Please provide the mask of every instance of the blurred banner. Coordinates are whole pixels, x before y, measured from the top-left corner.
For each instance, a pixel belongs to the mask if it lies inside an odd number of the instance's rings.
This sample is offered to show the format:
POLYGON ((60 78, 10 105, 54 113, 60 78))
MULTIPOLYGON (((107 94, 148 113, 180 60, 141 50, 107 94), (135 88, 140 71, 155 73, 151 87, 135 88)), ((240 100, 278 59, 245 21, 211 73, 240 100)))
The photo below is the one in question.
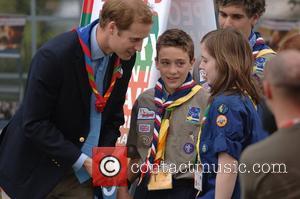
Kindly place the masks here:
POLYGON ((12 53, 13 54, 19 54, 20 52, 20 48, 23 37, 23 33, 26 19, 22 17, 10 16, 1 16, 0 14, 0 56, 3 57, 10 57, 12 53))
POLYGON ((300 32, 300 0, 266 0, 266 12, 263 17, 257 28, 269 46, 276 51, 285 40, 287 38, 291 35, 300 32))
MULTIPOLYGON (((149 36, 144 39, 142 51, 137 55, 135 66, 132 72, 132 76, 130 81, 124 106, 125 122, 121 129, 122 135, 118 140, 118 145, 122 145, 126 144, 127 138, 127 133, 130 126, 130 113, 135 100, 145 90, 154 86, 159 76, 159 74, 155 67, 154 59, 156 56, 156 43, 158 36, 168 28, 179 28, 184 30, 191 35, 195 43, 195 57, 199 56, 200 41, 202 36, 210 30, 216 29, 216 23, 214 5, 212 0, 144 0, 144 1, 150 5, 154 12, 153 21, 154 22, 149 36)), ((105 0, 84 0, 81 21, 81 26, 85 25, 94 20, 98 19, 100 11, 105 0)), ((116 191, 115 187, 102 188, 103 197, 108 199, 112 199, 116 198, 116 191)))

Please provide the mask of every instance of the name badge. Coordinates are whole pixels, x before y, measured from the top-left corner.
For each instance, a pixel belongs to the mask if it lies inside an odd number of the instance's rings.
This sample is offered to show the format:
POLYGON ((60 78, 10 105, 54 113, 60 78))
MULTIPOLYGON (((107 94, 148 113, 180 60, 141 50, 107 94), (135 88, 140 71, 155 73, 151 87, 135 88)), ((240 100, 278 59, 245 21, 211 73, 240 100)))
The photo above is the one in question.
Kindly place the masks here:
POLYGON ((202 179, 203 175, 202 171, 195 170, 194 175, 194 188, 199 191, 202 191, 202 179))
POLYGON ((163 172, 159 171, 161 172, 153 173, 151 174, 150 179, 148 186, 148 190, 157 190, 172 189, 172 177, 171 173, 167 172, 163 172))

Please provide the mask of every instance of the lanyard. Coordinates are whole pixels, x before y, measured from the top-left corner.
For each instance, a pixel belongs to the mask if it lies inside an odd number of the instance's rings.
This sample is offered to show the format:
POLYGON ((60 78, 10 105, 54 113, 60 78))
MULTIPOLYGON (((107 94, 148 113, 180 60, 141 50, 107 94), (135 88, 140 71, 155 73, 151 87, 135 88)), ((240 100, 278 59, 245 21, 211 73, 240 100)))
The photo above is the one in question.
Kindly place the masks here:
POLYGON ((210 103, 205 110, 205 112, 200 125, 200 129, 198 134, 196 146, 197 156, 195 162, 196 163, 200 162, 200 139, 202 131, 202 129, 206 120, 207 120, 208 114, 210 107, 210 103))

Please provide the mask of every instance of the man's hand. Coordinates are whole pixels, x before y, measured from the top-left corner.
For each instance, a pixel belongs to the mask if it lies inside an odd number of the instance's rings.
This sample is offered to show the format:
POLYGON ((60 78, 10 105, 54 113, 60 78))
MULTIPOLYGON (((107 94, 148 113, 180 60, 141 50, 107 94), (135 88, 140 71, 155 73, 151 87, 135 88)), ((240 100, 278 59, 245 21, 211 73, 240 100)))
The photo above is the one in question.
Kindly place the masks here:
POLYGON ((92 159, 88 157, 88 158, 84 161, 83 166, 91 177, 92 177, 92 159))
POLYGON ((123 187, 119 187, 117 190, 117 199, 133 199, 133 197, 129 194, 127 186, 121 186, 123 187))

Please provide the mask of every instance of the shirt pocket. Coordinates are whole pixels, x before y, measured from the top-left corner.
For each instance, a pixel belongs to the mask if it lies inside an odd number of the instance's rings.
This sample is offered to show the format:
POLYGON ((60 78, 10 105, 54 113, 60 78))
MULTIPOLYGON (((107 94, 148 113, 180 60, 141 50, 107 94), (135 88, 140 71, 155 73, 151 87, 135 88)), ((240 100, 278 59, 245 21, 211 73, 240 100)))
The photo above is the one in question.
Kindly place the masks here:
POLYGON ((185 122, 185 124, 183 126, 184 131, 188 132, 190 134, 194 135, 198 135, 200 127, 200 124, 195 124, 187 122, 185 122))
POLYGON ((182 130, 180 130, 180 133, 177 138, 177 146, 176 146, 178 154, 178 162, 194 162, 195 160, 196 154, 196 150, 197 136, 199 132, 199 125, 192 124, 190 123, 186 123, 185 125, 184 123, 182 130))

